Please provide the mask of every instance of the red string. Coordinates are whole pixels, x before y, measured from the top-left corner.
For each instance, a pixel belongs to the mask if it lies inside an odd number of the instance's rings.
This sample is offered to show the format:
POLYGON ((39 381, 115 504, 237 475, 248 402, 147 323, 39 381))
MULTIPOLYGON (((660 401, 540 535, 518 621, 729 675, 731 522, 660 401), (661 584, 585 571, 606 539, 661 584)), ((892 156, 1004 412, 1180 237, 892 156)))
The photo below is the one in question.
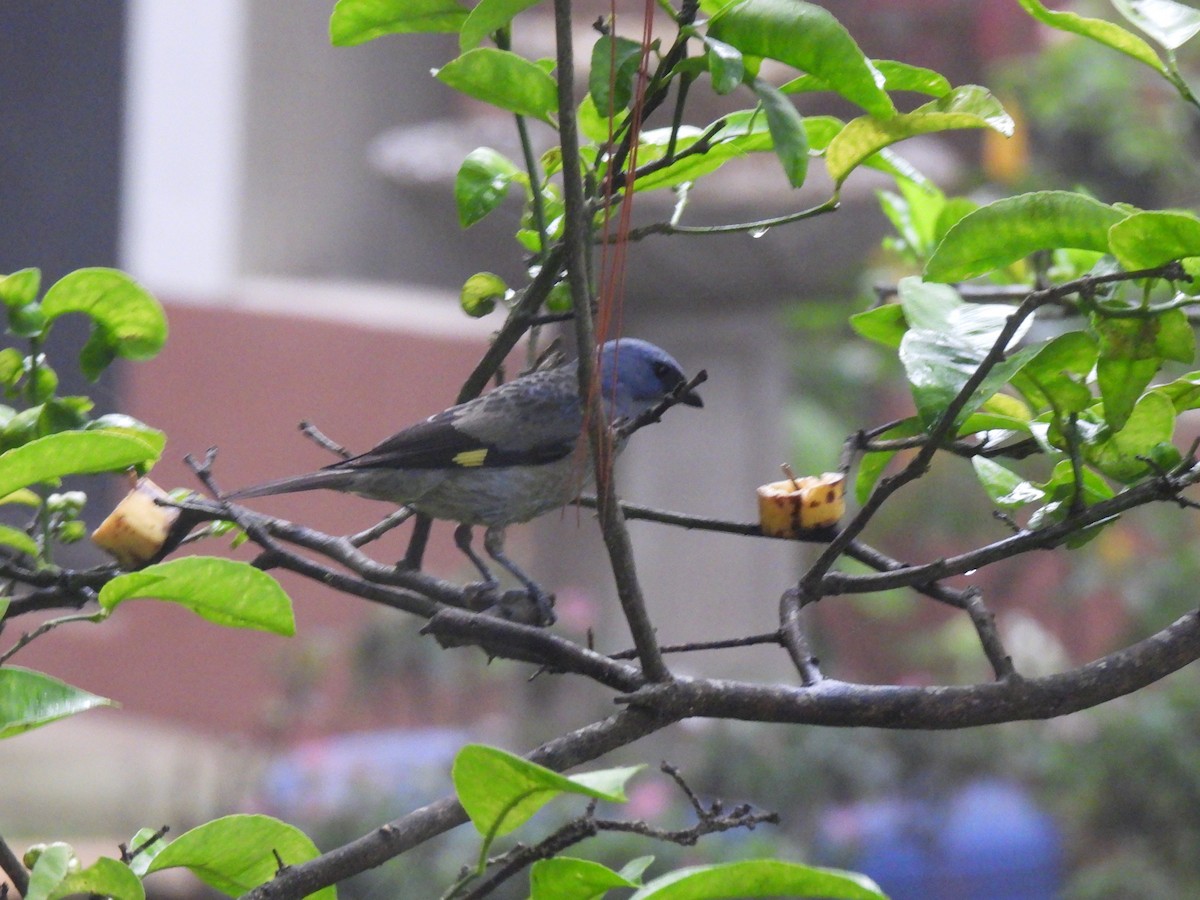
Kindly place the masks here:
MULTIPOLYGON (((595 331, 598 345, 623 334, 623 314, 627 280, 628 235, 632 227, 633 197, 633 174, 636 170, 644 104, 650 77, 649 69, 654 11, 653 0, 645 0, 641 49, 630 118, 629 139, 630 149, 625 161, 624 193, 618 219, 616 240, 612 239, 611 214, 618 172, 609 171, 604 182, 604 205, 600 262, 598 273, 598 307, 595 331)), ((616 53, 617 49, 616 34, 617 15, 616 0, 610 0, 610 18, 611 28, 609 109, 599 111, 608 115, 608 147, 611 155, 615 144, 614 121, 616 111, 613 107, 614 87, 617 72, 616 53)), ((605 459, 601 472, 609 471, 611 460, 605 459)), ((616 379, 609 388, 614 392, 609 402, 615 402, 616 379)), ((599 370, 593 389, 599 388, 599 370)))

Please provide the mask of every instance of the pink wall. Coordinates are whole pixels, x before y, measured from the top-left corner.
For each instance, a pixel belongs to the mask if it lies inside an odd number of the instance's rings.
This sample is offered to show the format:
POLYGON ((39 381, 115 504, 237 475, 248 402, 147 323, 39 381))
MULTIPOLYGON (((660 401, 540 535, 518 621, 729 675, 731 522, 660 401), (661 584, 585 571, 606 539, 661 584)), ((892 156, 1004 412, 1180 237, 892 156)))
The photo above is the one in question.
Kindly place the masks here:
MULTIPOLYGON (((238 310, 169 305, 171 336, 161 356, 150 362, 125 367, 122 410, 168 432, 167 450, 152 476, 162 487, 200 487, 182 461, 184 453, 201 454, 213 444, 221 449, 214 472, 224 490, 322 466, 331 457, 296 431, 297 422, 307 418, 352 450, 361 450, 450 403, 486 344, 480 337, 405 332, 238 310)), ((368 602, 336 595, 286 574, 281 579, 296 603, 298 638, 292 639, 216 627, 172 605, 140 601, 124 606, 103 626, 75 625, 34 642, 14 662, 42 670, 120 702, 126 708, 201 729, 265 737, 279 725, 283 664, 295 668, 303 644, 342 654, 373 611, 368 602)), ((364 716, 343 665, 332 664, 305 715, 282 728, 288 737, 332 731, 369 723, 374 726, 458 716, 455 704, 433 703, 418 690, 398 690, 364 716), (379 720, 382 705, 391 721, 379 720)), ((322 492, 252 501, 253 506, 336 534, 370 526, 391 509, 384 504, 322 492)), ((426 566, 450 577, 464 577, 462 558, 450 543, 450 528, 436 527, 426 566)), ((377 545, 379 558, 389 562, 402 556, 408 532, 404 529, 377 545)), ((227 555, 227 540, 198 544, 196 552, 227 555)), ((420 622, 395 612, 395 628, 416 631, 420 622)), ((249 547, 236 554, 249 560, 249 547)))

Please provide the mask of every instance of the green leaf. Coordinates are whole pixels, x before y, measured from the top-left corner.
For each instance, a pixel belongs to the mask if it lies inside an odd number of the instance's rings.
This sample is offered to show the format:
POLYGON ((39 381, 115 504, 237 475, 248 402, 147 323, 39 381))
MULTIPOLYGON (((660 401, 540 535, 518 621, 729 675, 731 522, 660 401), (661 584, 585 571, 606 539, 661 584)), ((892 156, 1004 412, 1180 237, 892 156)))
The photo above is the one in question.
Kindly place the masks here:
POLYGON ((955 129, 990 128, 1006 136, 1011 136, 1014 126, 1011 118, 991 93, 978 85, 965 85, 909 113, 896 115, 884 120, 868 116, 854 119, 835 138, 826 152, 826 166, 835 184, 840 185, 851 172, 879 150, 916 135, 955 129))
POLYGON ((1114 430, 1124 427, 1142 393, 1163 363, 1160 358, 1138 359, 1122 356, 1102 358, 1096 363, 1097 380, 1104 406, 1105 417, 1108 424, 1114 430))
MULTIPOLYGON (((1097 378, 1104 404, 1106 422, 1114 430, 1121 429, 1139 397, 1161 366, 1166 350, 1181 356, 1193 349, 1190 326, 1183 320, 1187 335, 1179 335, 1179 318, 1171 317, 1168 335, 1163 336, 1163 315, 1144 318, 1110 318, 1095 313, 1092 317, 1092 326, 1099 338, 1099 359, 1096 366, 1097 378)), ((1191 362, 1189 354, 1178 361, 1191 362)), ((1175 310, 1181 317, 1183 310, 1175 310)))
POLYGON ((47 900, 67 876, 68 871, 72 864, 78 865, 78 859, 71 845, 61 842, 54 842, 42 848, 31 869, 28 889, 25 894, 25 900, 47 900))
MULTIPOLYGON (((1007 420, 1007 423, 1017 423, 1026 424, 1032 419, 1032 414, 1028 405, 1018 398, 1006 394, 998 393, 991 397, 981 406, 979 416, 984 417, 990 417, 1007 420)), ((1004 424, 999 426, 987 426, 993 428, 999 427, 1011 429, 1013 424, 1004 424)))
POLYGON ((26 358, 20 351, 10 347, 0 350, 0 384, 9 389, 15 386, 24 374, 26 370, 26 358))
MULTIPOLYGON (((599 144, 609 139, 609 121, 606 115, 601 115, 597 109, 590 94, 585 94, 577 110, 577 121, 581 134, 590 141, 599 144)), ((547 154, 553 154, 554 164, 550 165, 544 154, 542 163, 548 177, 561 169, 561 147, 555 147, 547 154)))
POLYGON ((59 383, 58 377, 54 370, 43 362, 36 369, 31 370, 31 377, 28 385, 29 399, 33 404, 44 403, 53 398, 59 383))
POLYGON ((1097 342, 1088 332, 1076 331, 1061 335, 1041 347, 1036 354, 1012 379, 1013 386, 1038 410, 1051 405, 1060 414, 1082 411, 1093 403, 1094 397, 1087 381, 1096 363, 1099 351, 1097 342))
MULTIPOLYGON (((87 409, 76 402, 80 398, 68 397, 56 397, 45 402, 40 408, 36 424, 36 437, 42 437, 61 432, 71 431, 85 428, 87 421, 86 415, 87 409)), ((161 452, 162 442, 155 443, 143 438, 143 442, 155 449, 155 460, 161 452)), ((140 472, 149 467, 149 463, 139 463, 133 467, 140 472)))
MULTIPOLYGON (((692 181, 719 168, 728 162, 754 152, 765 152, 773 149, 773 143, 766 115, 761 109, 736 111, 723 117, 724 126, 712 140, 712 145, 706 153, 688 156, 668 167, 637 179, 634 185, 634 191, 661 189, 692 181)), ((811 116, 802 118, 809 150, 820 151, 843 124, 831 116, 811 116)), ((660 128, 642 132, 639 153, 639 164, 656 161, 665 155, 669 141, 671 128, 660 128)), ((682 126, 677 137, 677 152, 693 145, 705 130, 690 126, 682 126)))
POLYGON ((27 489, 22 489, 7 495, 0 497, 0 504, 5 504, 16 503, 35 508, 41 506, 42 502, 42 498, 37 494, 27 489))
POLYGON ((1107 252, 1109 229, 1127 215, 1124 211, 1076 193, 1046 190, 1003 199, 984 206, 965 216, 950 229, 925 266, 925 279, 938 282, 967 280, 1014 263, 1039 250, 1066 247, 1107 252))
POLYGON ((937 215, 933 227, 933 242, 935 246, 943 239, 948 231, 964 217, 979 208, 979 204, 969 198, 961 197, 947 198, 937 215))
POLYGON ((605 866, 588 860, 566 857, 554 857, 538 861, 532 867, 530 873, 530 900, 595 900, 614 888, 637 888, 640 882, 633 881, 605 866))
MULTIPOLYGON (((911 328, 942 332, 952 335, 982 356, 993 346, 1014 311, 1013 307, 1003 304, 965 303, 954 288, 940 284, 929 284, 914 276, 901 278, 898 287, 900 304, 911 328)), ((1027 318, 1011 337, 1009 347, 1021 340, 1033 322, 1027 318)))
POLYGON ((625 878, 638 883, 640 885, 642 876, 644 873, 654 861, 655 857, 650 855, 633 858, 621 868, 620 873, 625 878))
POLYGON ((210 621, 223 626, 256 629, 286 636, 294 635, 295 628, 291 601, 275 579, 263 571, 243 562, 212 557, 192 556, 161 563, 114 578, 101 589, 97 600, 107 615, 120 603, 132 599, 154 599, 177 603, 210 621))
MULTIPOLYGON (((1062 460, 1055 465, 1050 477, 1041 487, 1045 490, 1047 497, 1056 500, 1069 502, 1076 490, 1074 467, 1070 460, 1062 460)), ((1082 488, 1084 502, 1089 506, 1105 500, 1112 499, 1115 495, 1112 489, 1099 474, 1085 467, 1081 471, 1079 480, 1082 488)))
POLYGON ((1169 383, 1155 387, 1154 391, 1167 397, 1172 403, 1177 414, 1191 409, 1200 408, 1200 372, 1191 372, 1169 383))
POLYGON ((167 322, 161 306, 148 291, 127 275, 117 270, 104 268, 88 268, 74 271, 56 282, 47 292, 42 302, 42 310, 49 322, 66 313, 82 313, 93 319, 93 331, 81 355, 81 365, 85 376, 94 381, 114 355, 133 360, 150 359, 159 352, 167 337, 167 322))
POLYGON ((887 60, 873 60, 874 66, 884 79, 884 88, 889 91, 908 91, 925 94, 936 98, 942 97, 951 92, 952 86, 945 76, 933 70, 897 61, 887 60))
POLYGON ((496 302, 503 299, 507 292, 507 285, 500 277, 488 272, 481 272, 468 277, 460 292, 460 305, 467 315, 476 318, 486 316, 494 310, 496 302))
POLYGON ((1120 26, 1104 20, 1081 16, 1071 12, 1052 11, 1036 0, 1017 0, 1020 4, 1033 18, 1053 28, 1083 36, 1114 49, 1143 63, 1164 75, 1168 74, 1166 68, 1152 47, 1143 40, 1120 26))
POLYGON ((155 450, 156 458, 160 456, 165 448, 166 434, 160 430, 151 427, 131 416, 110 412, 86 423, 85 431, 123 434, 137 438, 155 450))
POLYGON ((490 839, 513 831, 531 817, 547 802, 563 793, 577 794, 614 802, 625 802, 624 783, 642 767, 618 768, 566 777, 497 748, 481 745, 467 745, 460 750, 453 763, 452 776, 459 800, 478 831, 490 839))
POLYGON ((803 118, 789 100, 774 87, 759 79, 754 79, 751 85, 763 106, 775 152, 783 166, 784 171, 791 185, 798 188, 803 185, 807 174, 809 154, 808 140, 803 118))
POLYGON ((158 451, 145 441, 129 435, 109 432, 63 432, 42 437, 0 454, 0 498, 20 488, 69 475, 116 471, 157 459, 158 451))
POLYGON ((902 307, 896 303, 889 303, 851 315, 849 321, 852 328, 863 337, 893 349, 898 348, 908 327, 902 307))
POLYGON ((811 153, 816 154, 823 153, 836 135, 846 125, 843 121, 833 116, 810 115, 803 118, 807 136, 807 140, 811 153))
POLYGON ((631 896, 629 900, 715 900, 719 898, 739 898, 793 896, 826 898, 830 900, 888 900, 878 886, 867 876, 840 870, 807 866, 774 859, 760 859, 683 868, 653 880, 631 896))
MULTIPOLYGON (((6 452, 25 444, 38 437, 38 423, 44 408, 39 405, 24 410, 8 418, 0 432, 0 447, 6 452)), ((3 471, 3 465, 0 461, 0 473, 3 471)), ((1 461, 5 457, 0 456, 1 461)))
POLYGON ((0 303, 11 309, 17 307, 29 305, 35 301, 40 287, 41 274, 39 269, 33 268, 25 268, 4 276, 0 277, 0 303))
POLYGON ((739 50, 731 45, 710 36, 704 36, 703 41, 705 45, 708 70, 711 77, 714 92, 720 95, 729 94, 743 82, 746 73, 743 56, 739 50))
POLYGON ((461 27, 459 35, 459 44, 460 52, 465 52, 479 46, 488 36, 507 26, 517 14, 537 4, 541 0, 481 0, 467 16, 461 27))
POLYGON ((885 239, 896 250, 913 262, 923 262, 932 252, 936 244, 935 229, 939 217, 947 202, 945 196, 935 185, 918 185, 904 178, 897 181, 901 194, 882 190, 875 192, 882 210, 896 230, 898 238, 885 239))
POLYGON ((557 110, 557 87, 554 79, 535 63, 509 51, 482 47, 471 50, 452 60, 434 73, 436 78, 451 87, 474 98, 514 113, 531 117, 550 123, 552 115, 557 110))
POLYGON ((1103 429, 1097 441, 1084 441, 1082 448, 1084 458, 1106 475, 1124 483, 1130 483, 1149 473, 1151 469, 1144 459, 1153 458, 1161 445, 1170 444, 1175 422, 1175 411, 1172 402, 1164 395, 1154 390, 1141 396, 1121 429, 1103 429))
MULTIPOLYGON (((692 181, 719 168, 730 160, 742 157, 748 153, 773 149, 765 115, 759 113, 756 119, 736 113, 728 117, 726 127, 718 135, 707 152, 688 156, 665 168, 636 179, 634 191, 645 191, 665 188, 692 181)), ((641 135, 638 164, 653 162, 664 157, 668 146, 670 128, 648 130, 641 135)), ((676 146, 677 153, 696 143, 703 131, 690 125, 679 129, 676 146)))
POLYGON ((1112 0, 1113 5, 1123 16, 1165 48, 1172 51, 1183 45, 1200 31, 1200 10, 1171 0, 1112 0))
MULTIPOLYGON (((910 328, 900 340, 900 362, 905 368, 921 420, 930 427, 971 377, 997 340, 1013 311, 1011 307, 998 304, 966 304, 953 288, 923 282, 914 276, 900 280, 900 303, 910 328)), ((956 428, 1007 381, 1036 352, 1036 348, 1027 348, 994 365, 955 420, 956 428)), ((1009 346, 1019 340, 1031 323, 1028 319, 1010 339, 1009 346)))
POLYGON ((469 12, 453 0, 338 0, 334 7, 329 24, 329 37, 334 46, 353 46, 390 34, 430 32, 457 32, 465 23, 469 12))
POLYGON ((1115 223, 1109 231, 1109 246, 1112 253, 1128 271, 1157 267, 1171 261, 1200 255, 1200 219, 1190 213, 1156 211, 1135 213, 1115 223))
POLYGON ((36 559, 41 555, 37 543, 25 532, 8 525, 0 525, 0 544, 14 549, 21 553, 36 559))
MULTIPOLYGON (((897 286, 898 296, 907 321, 911 327, 937 331, 954 331, 953 318, 966 307, 956 289, 945 285, 926 283, 916 276, 908 276, 901 279, 897 286)), ((998 328, 992 328, 993 342, 998 328)), ((1010 308, 1004 307, 1006 315, 1011 312, 1010 308)))
POLYGON ((545 306, 548 312, 554 313, 570 311, 573 307, 573 299, 569 283, 564 280, 554 285, 546 295, 545 306))
MULTIPOLYGON (((859 464, 855 484, 856 501, 861 505, 865 503, 888 464, 895 455, 897 451, 882 451, 865 454, 859 464)), ((877 440, 890 440, 916 436, 924 431, 921 421, 915 417, 904 420, 893 427, 877 436, 877 440)))
POLYGON ((713 16, 709 26, 709 36, 734 46, 744 54, 778 60, 820 78, 843 97, 882 120, 895 115, 895 107, 882 85, 883 78, 862 52, 849 33, 834 16, 825 9, 800 0, 741 0, 726 6, 713 16))
POLYGON ((1041 502, 1045 495, 1044 491, 1014 472, 984 457, 974 456, 971 461, 977 477, 989 497, 996 506, 1006 509, 1013 509, 1030 503, 1041 502))
POLYGON ((34 337, 42 335, 46 331, 47 321, 41 305, 35 302, 22 306, 16 306, 8 308, 8 328, 9 332, 19 337, 34 337))
POLYGON ((1183 309, 1176 308, 1159 313, 1156 317, 1159 325, 1158 333, 1155 344, 1156 353, 1165 359, 1186 364, 1192 363, 1195 357, 1196 342, 1195 333, 1183 309))
POLYGON ((614 114, 628 107, 633 95, 634 83, 643 54, 641 43, 626 38, 602 35, 593 46, 589 79, 589 92, 593 99, 595 107, 606 118, 612 110, 614 114))
MULTIPOLYGON (((209 822, 187 831, 162 850, 149 866, 148 873, 178 867, 187 868, 208 885, 230 896, 237 897, 272 879, 281 864, 291 867, 319 856, 318 848, 301 830, 266 815, 230 815, 209 822)), ((307 896, 319 900, 337 900, 334 887, 326 887, 307 896)))
POLYGON ((491 148, 480 147, 468 154, 459 169, 454 182, 454 194, 460 226, 465 229, 479 221, 499 206, 504 200, 513 181, 521 178, 523 174, 517 166, 504 156, 491 148))
MULTIPOLYGON (((888 60, 873 60, 872 63, 884 80, 884 89, 888 91, 908 91, 925 94, 936 98, 944 96, 951 91, 952 87, 949 81, 942 75, 932 70, 900 62, 888 60)), ((785 93, 795 93, 833 90, 828 82, 811 74, 804 74, 782 85, 779 89, 785 93)))
POLYGON ((0 666, 0 738, 10 737, 63 718, 101 706, 116 705, 110 700, 90 693, 42 673, 18 667, 0 666))
MULTIPOLYGON (((1101 476, 1089 468, 1082 467, 1078 474, 1078 484, 1075 470, 1070 460, 1062 460, 1055 467, 1049 480, 1041 486, 1046 493, 1046 503, 1029 518, 1028 528, 1036 529, 1065 520, 1072 509, 1074 497, 1080 490, 1083 507, 1090 506, 1113 497, 1114 493, 1101 476)), ((1076 549, 1096 537, 1105 526, 1115 520, 1115 516, 1096 523, 1073 534, 1066 541, 1067 548, 1076 549)))
POLYGON ((102 857, 92 865, 78 871, 67 874, 48 895, 48 900, 58 900, 69 896, 90 895, 118 900, 143 900, 145 893, 140 879, 127 865, 115 859, 102 857))
MULTIPOLYGON (((899 352, 920 418, 929 428, 937 421, 979 366, 986 352, 961 337, 943 332, 912 328, 904 335, 899 352)), ((1029 347, 1015 353, 993 367, 960 411, 955 421, 956 427, 1010 379, 1036 352, 1037 348, 1029 347)))

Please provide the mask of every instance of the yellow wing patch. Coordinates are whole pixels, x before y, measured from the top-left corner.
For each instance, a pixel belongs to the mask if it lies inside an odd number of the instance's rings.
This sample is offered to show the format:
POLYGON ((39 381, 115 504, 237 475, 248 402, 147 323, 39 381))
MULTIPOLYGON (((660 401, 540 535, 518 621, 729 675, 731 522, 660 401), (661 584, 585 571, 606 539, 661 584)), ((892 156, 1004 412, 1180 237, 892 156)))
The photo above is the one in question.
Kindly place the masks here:
POLYGON ((483 465, 489 452, 489 448, 481 448, 461 452, 452 457, 452 462, 463 467, 478 467, 483 465))

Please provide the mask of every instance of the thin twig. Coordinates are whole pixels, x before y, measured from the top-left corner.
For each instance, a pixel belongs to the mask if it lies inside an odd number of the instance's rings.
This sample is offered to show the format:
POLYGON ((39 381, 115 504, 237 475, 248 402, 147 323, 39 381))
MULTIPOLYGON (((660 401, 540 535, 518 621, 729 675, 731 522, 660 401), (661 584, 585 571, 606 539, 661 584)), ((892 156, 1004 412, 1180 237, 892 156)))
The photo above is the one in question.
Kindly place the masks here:
POLYGON ((25 633, 6 651, 0 654, 0 665, 7 663, 15 654, 34 640, 63 625, 78 622, 89 622, 94 623, 98 621, 96 615, 88 614, 80 614, 59 617, 45 621, 30 631, 25 633))
POLYGON ((797 212, 752 222, 702 226, 689 226, 666 222, 656 223, 631 230, 623 240, 636 241, 655 235, 712 235, 742 233, 760 234, 780 226, 806 220, 837 210, 841 201, 835 196, 820 204, 797 212))
POLYGON ((677 386, 673 391, 653 406, 643 411, 631 420, 617 423, 613 428, 617 439, 626 439, 634 433, 647 425, 659 423, 667 410, 674 406, 687 401, 688 395, 707 380, 707 371, 702 369, 690 380, 677 386))
POLYGON ((300 422, 298 427, 302 434, 324 449, 343 459, 350 459, 354 454, 342 445, 334 441, 326 435, 312 422, 306 420, 300 422))
POLYGON ((780 600, 780 633, 783 644, 799 674, 803 685, 809 687, 816 685, 823 679, 817 660, 812 651, 800 619, 802 612, 799 593, 793 588, 784 592, 780 600))
POLYGON ((415 514, 414 510, 409 507, 401 507, 384 518, 376 525, 348 537, 347 541, 354 547, 361 547, 378 539, 387 533, 405 522, 415 514))
POLYGON ((162 840, 170 830, 170 825, 163 825, 137 846, 131 850, 123 842, 117 846, 121 852, 121 861, 127 864, 131 863, 135 858, 143 853, 154 844, 162 840))
POLYGON ((1 835, 0 837, 0 868, 8 877, 19 894, 23 897, 29 892, 29 872, 1 835))
MULTIPOLYGON (((739 648, 769 644, 782 644, 781 634, 777 631, 736 638, 693 642, 670 645, 664 645, 659 648, 663 654, 687 653, 739 648)), ((636 649, 628 649, 609 654, 609 658, 616 660, 637 658, 636 649)))
POLYGON ((1175 501, 1181 491, 1200 481, 1200 466, 1193 466, 1188 472, 1145 481, 1126 490, 1112 498, 1095 503, 1079 514, 1033 531, 1025 530, 980 548, 925 564, 909 566, 885 574, 873 575, 848 575, 840 573, 827 573, 822 577, 820 589, 823 594, 862 593, 928 584, 1034 550, 1053 548, 1084 529, 1151 502, 1163 500, 1175 501))

